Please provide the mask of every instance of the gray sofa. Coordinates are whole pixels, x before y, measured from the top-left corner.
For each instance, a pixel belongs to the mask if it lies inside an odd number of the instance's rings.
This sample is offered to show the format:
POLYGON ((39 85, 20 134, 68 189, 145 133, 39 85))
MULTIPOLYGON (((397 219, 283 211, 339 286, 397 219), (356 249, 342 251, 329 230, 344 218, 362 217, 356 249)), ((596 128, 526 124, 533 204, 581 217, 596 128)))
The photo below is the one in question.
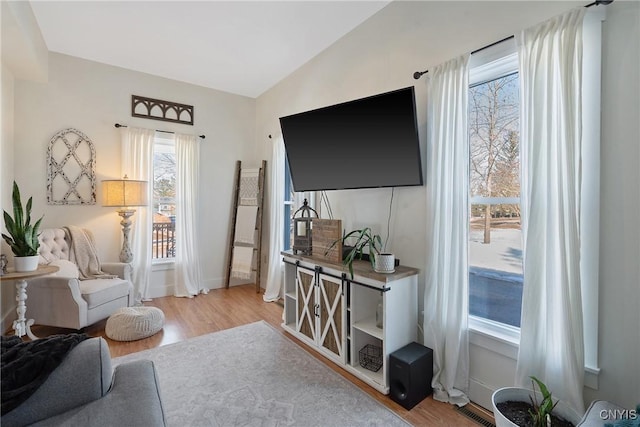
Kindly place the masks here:
POLYGON ((3 427, 22 426, 28 425, 39 426, 112 426, 116 427, 131 426, 165 426, 166 424, 155 367, 152 361, 139 361, 118 365, 113 371, 107 342, 101 338, 91 338, 80 343, 71 351, 38 389, 25 402, 2 417, 0 422, 3 427))

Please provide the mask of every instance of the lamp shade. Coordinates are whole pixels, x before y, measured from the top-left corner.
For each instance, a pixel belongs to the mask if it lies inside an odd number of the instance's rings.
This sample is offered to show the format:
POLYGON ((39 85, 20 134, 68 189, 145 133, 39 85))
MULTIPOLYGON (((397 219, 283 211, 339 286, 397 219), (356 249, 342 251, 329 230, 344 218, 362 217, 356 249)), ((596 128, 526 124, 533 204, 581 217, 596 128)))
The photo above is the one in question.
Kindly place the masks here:
POLYGON ((148 204, 147 185, 147 181, 125 179, 115 180, 102 180, 103 200, 103 206, 110 207, 120 207, 145 206, 148 204))

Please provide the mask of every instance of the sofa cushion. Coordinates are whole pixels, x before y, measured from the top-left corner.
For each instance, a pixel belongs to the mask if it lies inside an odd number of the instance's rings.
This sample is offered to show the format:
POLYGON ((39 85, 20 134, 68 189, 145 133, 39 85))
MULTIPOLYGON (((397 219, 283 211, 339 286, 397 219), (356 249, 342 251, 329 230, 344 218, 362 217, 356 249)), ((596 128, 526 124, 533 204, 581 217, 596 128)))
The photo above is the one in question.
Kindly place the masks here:
POLYGON ((40 245, 38 252, 40 256, 40 263, 49 263, 53 261, 61 259, 68 260, 69 258, 69 253, 70 249, 68 243, 65 239, 65 234, 63 229, 59 228, 53 229, 43 229, 39 235, 38 238, 40 245))
POLYGON ((84 334, 61 334, 47 337, 36 340, 25 342, 18 336, 2 336, 2 366, 1 370, 2 384, 2 416, 19 406, 33 394, 46 380, 49 376, 60 364, 71 350, 89 337, 84 334))
POLYGON ((130 288, 130 282, 118 278, 114 279, 100 279, 80 280, 79 285, 82 296, 86 301, 89 309, 93 308, 121 297, 128 296, 130 288))
POLYGON ((60 267, 58 271, 52 274, 52 276, 71 278, 77 279, 79 276, 79 271, 77 266, 72 262, 68 260, 61 259, 59 260, 52 261, 49 265, 60 267))
POLYGON ((43 384, 21 405, 2 417, 0 424, 4 427, 10 427, 25 426, 86 404, 100 398, 106 394, 111 385, 113 371, 108 347, 106 341, 101 338, 90 338, 79 343, 64 359, 57 368, 51 373, 43 384))

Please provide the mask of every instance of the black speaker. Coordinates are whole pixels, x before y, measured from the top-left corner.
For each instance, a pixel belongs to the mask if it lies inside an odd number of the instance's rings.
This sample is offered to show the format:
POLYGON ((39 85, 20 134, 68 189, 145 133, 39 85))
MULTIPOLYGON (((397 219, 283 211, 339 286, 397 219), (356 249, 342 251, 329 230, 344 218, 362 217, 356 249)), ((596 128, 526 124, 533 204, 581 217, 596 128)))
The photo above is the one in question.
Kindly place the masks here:
POLYGON ((417 343, 413 342, 394 352, 389 355, 390 398, 409 410, 432 393, 431 381, 433 376, 433 350, 417 343))

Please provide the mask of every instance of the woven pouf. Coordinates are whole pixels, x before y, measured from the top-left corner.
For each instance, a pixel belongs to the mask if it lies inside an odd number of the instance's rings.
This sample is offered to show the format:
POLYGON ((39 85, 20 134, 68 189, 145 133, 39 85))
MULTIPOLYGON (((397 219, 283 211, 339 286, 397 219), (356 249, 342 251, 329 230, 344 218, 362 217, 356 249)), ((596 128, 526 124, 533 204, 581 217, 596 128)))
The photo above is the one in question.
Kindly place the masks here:
POLYGON ((108 338, 118 341, 132 341, 146 338, 155 334, 163 328, 165 317, 163 312, 159 308, 139 306, 140 307, 125 307, 120 309, 108 318, 106 323, 105 332, 108 338))

